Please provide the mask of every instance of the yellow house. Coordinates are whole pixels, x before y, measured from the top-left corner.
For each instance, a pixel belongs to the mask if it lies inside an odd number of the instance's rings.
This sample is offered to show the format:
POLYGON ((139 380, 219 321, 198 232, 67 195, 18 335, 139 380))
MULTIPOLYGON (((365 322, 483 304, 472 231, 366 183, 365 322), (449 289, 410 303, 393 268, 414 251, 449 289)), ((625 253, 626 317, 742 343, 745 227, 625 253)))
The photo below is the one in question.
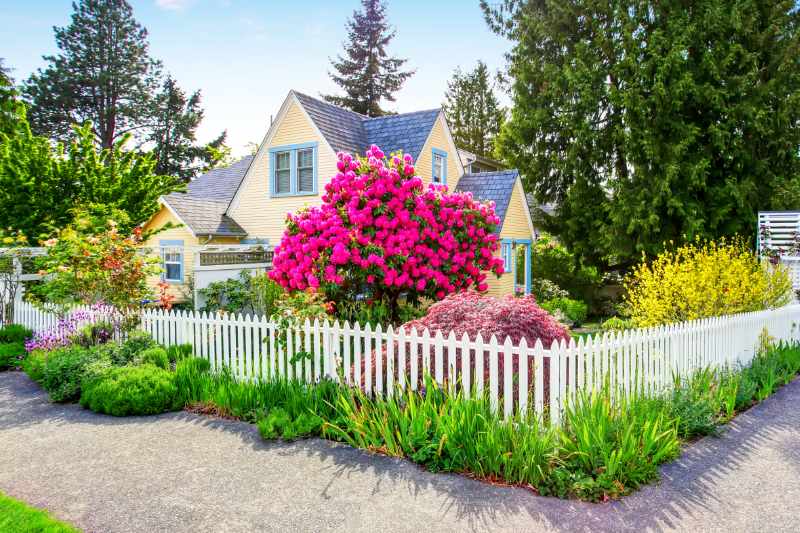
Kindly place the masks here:
POLYGON ((285 227, 285 216, 305 206, 320 203, 325 184, 336 172, 337 152, 363 153, 373 143, 388 154, 400 150, 413 156, 417 172, 426 183, 443 183, 458 191, 468 191, 481 200, 494 201, 501 221, 497 231, 502 242, 500 253, 505 261, 507 273, 500 278, 489 277, 489 292, 496 295, 530 291, 531 273, 530 247, 535 234, 525 193, 517 170, 465 173, 465 169, 442 110, 437 109, 370 118, 291 90, 255 154, 224 169, 216 169, 193 180, 185 193, 172 193, 161 198, 161 210, 146 223, 146 229, 160 228, 169 222, 178 226, 156 234, 145 244, 160 251, 164 268, 162 278, 172 285, 179 298, 189 290, 188 281, 193 278, 197 286, 201 274, 206 279, 219 279, 239 267, 269 268, 269 249, 279 243, 285 227))

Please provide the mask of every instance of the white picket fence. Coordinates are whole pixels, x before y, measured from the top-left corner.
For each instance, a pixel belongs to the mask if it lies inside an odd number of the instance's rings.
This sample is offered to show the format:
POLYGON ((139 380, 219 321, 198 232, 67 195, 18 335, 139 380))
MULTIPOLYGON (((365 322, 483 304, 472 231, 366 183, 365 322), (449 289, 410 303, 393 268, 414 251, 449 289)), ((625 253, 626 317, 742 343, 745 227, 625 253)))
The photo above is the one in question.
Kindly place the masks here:
MULTIPOLYGON (((608 385, 615 396, 633 393, 658 394, 671 388, 675 376, 687 377, 700 368, 735 367, 749 362, 756 352, 763 330, 778 341, 799 341, 800 304, 777 309, 713 318, 654 328, 604 334, 543 346, 540 341, 529 347, 524 339, 516 345, 508 338, 501 342, 493 336, 489 339, 421 331, 323 322, 317 321, 286 331, 264 318, 179 311, 143 310, 140 327, 164 345, 191 343, 196 356, 208 359, 214 371, 227 367, 239 380, 269 379, 278 376, 313 382, 325 377, 363 388, 369 394, 392 396, 397 387, 417 389, 424 385, 423 376, 428 372, 441 386, 466 393, 487 392, 493 405, 507 417, 517 410, 524 412, 530 409, 558 424, 566 400, 580 390, 590 391, 608 385)), ((37 330, 52 326, 56 319, 24 302, 16 307, 15 321, 37 330)))

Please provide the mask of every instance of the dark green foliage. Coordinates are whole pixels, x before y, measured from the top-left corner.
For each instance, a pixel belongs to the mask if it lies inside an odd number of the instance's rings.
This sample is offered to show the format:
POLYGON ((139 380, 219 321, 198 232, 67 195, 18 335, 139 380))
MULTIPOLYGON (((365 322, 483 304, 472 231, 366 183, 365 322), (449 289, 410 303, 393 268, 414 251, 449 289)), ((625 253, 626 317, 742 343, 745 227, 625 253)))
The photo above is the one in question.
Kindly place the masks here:
POLYGON ((77 401, 81 394, 81 384, 91 364, 103 358, 104 353, 90 348, 86 348, 76 345, 50 351, 47 355, 41 385, 48 393, 52 402, 66 402, 77 401))
POLYGON ((331 75, 333 81, 345 91, 345 96, 325 96, 326 100, 332 103, 371 117, 383 115, 387 112, 380 107, 382 99, 394 103, 394 95, 414 72, 400 70, 407 60, 387 56, 386 48, 395 35, 386 18, 386 8, 383 0, 362 0, 362 11, 354 11, 352 19, 347 22, 348 41, 345 45, 345 57, 339 56, 332 64, 334 71, 331 75))
POLYGON ((539 212, 540 225, 555 232, 562 243, 591 265, 624 267, 661 250, 664 242, 754 233, 757 210, 796 208, 800 187, 800 71, 798 67, 800 15, 794 0, 697 0, 692 2, 549 0, 480 0, 490 27, 512 41, 509 64, 513 103, 512 113, 499 139, 500 152, 522 175, 539 202, 555 202, 558 208, 553 218, 539 212))
MULTIPOLYGON (((569 297, 587 302, 590 307, 596 307, 598 298, 597 294, 602 284, 602 277, 597 268, 583 264, 579 258, 564 246, 556 241, 549 234, 542 234, 532 247, 532 279, 537 280, 548 280, 561 289, 567 291, 569 297)), ((555 288, 547 287, 548 292, 554 292, 555 288)), ((538 290, 544 288, 539 284, 538 290)), ((522 268, 521 264, 518 269, 522 268)))
POLYGON ((497 100, 486 64, 480 60, 473 71, 464 73, 458 68, 448 83, 448 89, 445 95, 446 100, 443 107, 456 145, 460 148, 484 157, 495 158, 495 138, 499 133, 505 118, 505 112, 497 100))
POLYGON ((82 0, 74 6, 71 22, 67 27, 54 27, 56 43, 60 53, 56 56, 45 56, 46 67, 34 74, 26 81, 23 91, 31 107, 29 115, 33 129, 37 134, 56 139, 68 138, 71 125, 92 122, 97 141, 105 148, 111 148, 126 131, 135 131, 149 122, 149 106, 161 69, 161 63, 150 58, 146 31, 134 18, 131 6, 124 0, 82 0))
POLYGON ((238 277, 211 283, 206 287, 198 291, 205 301, 203 311, 210 312, 223 311, 233 313, 241 313, 271 317, 276 312, 276 304, 286 291, 278 284, 265 275, 252 275, 246 271, 242 271, 238 277))
POLYGON ((10 324, 0 328, 0 343, 23 343, 33 336, 33 331, 30 329, 18 324, 10 324))
POLYGON ((80 401, 81 405, 96 412, 117 416, 152 415, 177 409, 177 391, 174 381, 174 374, 168 371, 149 364, 138 366, 128 366, 111 368, 85 381, 80 401))
POLYGON ((588 307, 584 302, 568 298, 560 297, 539 303, 540 307, 552 314, 560 313, 572 327, 579 327, 585 321, 588 313, 588 307))
POLYGON ((138 330, 131 333, 122 345, 117 347, 111 355, 112 363, 119 366, 126 365, 134 361, 138 354, 152 348, 158 347, 157 343, 148 333, 138 330))
POLYGON ((12 369, 18 367, 26 354, 24 344, 20 343, 4 343, 0 345, 0 370, 12 369))
POLYGON ((196 91, 188 97, 169 74, 164 81, 161 90, 155 97, 153 104, 154 122, 148 139, 153 145, 153 153, 157 161, 155 172, 162 175, 178 176, 184 179, 188 179, 217 165, 226 162, 219 159, 226 154, 224 147, 226 132, 222 133, 208 145, 196 145, 196 130, 203 118, 204 112, 200 105, 201 98, 200 91, 196 91))
POLYGON ((161 347, 152 347, 144 350, 137 355, 134 360, 135 364, 139 365, 150 364, 168 371, 170 367, 169 357, 166 350, 161 347))

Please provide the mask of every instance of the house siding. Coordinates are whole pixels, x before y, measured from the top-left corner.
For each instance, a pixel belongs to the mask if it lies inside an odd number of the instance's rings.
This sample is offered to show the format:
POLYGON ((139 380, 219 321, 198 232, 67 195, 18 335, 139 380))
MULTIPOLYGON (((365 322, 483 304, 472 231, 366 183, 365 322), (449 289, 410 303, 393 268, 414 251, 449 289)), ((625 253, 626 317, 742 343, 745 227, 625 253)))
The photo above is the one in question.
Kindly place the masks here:
POLYGON ((336 174, 336 155, 325 140, 316 130, 298 103, 293 99, 268 144, 260 149, 239 191, 237 203, 228 213, 248 234, 248 238, 267 238, 272 246, 279 244, 285 228, 286 213, 294 213, 306 206, 320 204, 324 185, 336 174), (305 143, 317 142, 317 188, 318 194, 311 195, 269 198, 270 162, 269 150, 273 147, 305 143))
MULTIPOLYGON (((521 188, 518 177, 518 181, 513 190, 509 203, 504 223, 500 235, 500 240, 507 239, 530 239, 532 242, 534 237, 531 232, 525 212, 526 205, 520 192, 521 188)), ((513 272, 506 272, 499 279, 492 274, 487 277, 487 283, 489 287, 487 293, 494 296, 499 296, 514 293, 514 283, 513 272)), ((502 246, 496 254, 499 258, 501 256, 502 246)))
MULTIPOLYGON (((159 232, 149 237, 142 246, 157 256, 160 256, 160 241, 169 240, 182 240, 184 244, 183 255, 183 277, 184 283, 170 283, 169 293, 175 297, 177 302, 181 302, 191 298, 191 290, 189 282, 193 274, 196 249, 200 246, 200 240, 192 234, 186 226, 181 225, 180 221, 174 216, 170 210, 163 206, 145 225, 143 230, 150 231, 159 229, 170 223, 176 226, 159 232)), ((235 244, 239 242, 239 238, 231 237, 213 237, 209 242, 207 237, 203 236, 203 244, 235 244)), ((161 279, 160 275, 148 277, 148 284, 157 295, 157 286, 161 279)))
POLYGON ((415 166, 418 175, 422 178, 423 182, 426 186, 431 183, 433 170, 432 152, 433 148, 447 152, 447 185, 449 190, 453 191, 461 175, 457 160, 458 156, 448 139, 444 124, 443 117, 440 115, 437 119, 425 144, 420 155, 418 157, 415 166))

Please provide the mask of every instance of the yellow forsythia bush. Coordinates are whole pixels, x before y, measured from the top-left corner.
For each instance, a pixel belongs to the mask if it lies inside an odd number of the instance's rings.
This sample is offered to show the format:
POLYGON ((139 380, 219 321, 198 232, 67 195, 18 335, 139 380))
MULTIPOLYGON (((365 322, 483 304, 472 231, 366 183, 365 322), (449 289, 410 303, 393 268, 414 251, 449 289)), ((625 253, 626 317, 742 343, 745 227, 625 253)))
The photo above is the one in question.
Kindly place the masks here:
POLYGON ((696 240, 673 250, 665 251, 649 263, 644 261, 625 278, 626 295, 625 299, 634 327, 647 327, 707 317, 753 311, 782 306, 790 302, 792 286, 786 267, 759 260, 742 239, 705 241, 696 240))

